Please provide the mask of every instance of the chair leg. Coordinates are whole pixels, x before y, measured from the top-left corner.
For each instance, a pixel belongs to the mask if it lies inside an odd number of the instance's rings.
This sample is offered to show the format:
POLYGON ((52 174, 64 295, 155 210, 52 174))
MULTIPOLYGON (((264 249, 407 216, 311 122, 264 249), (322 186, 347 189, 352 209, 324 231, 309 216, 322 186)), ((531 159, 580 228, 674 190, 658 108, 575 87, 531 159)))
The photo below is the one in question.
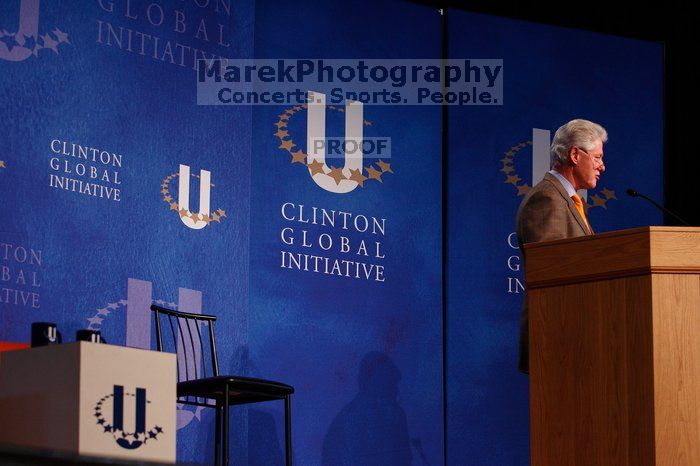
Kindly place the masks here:
POLYGON ((285 398, 285 432, 286 462, 286 466, 292 466, 292 448, 291 425, 291 398, 289 394, 285 398))
POLYGON ((221 403, 217 400, 215 409, 216 413, 215 426, 215 445, 214 464, 217 466, 221 466, 221 415, 222 407, 221 403))
POLYGON ((228 466, 229 460, 229 387, 226 383, 224 391, 223 417, 223 424, 222 429, 223 433, 222 450, 222 466, 228 466))

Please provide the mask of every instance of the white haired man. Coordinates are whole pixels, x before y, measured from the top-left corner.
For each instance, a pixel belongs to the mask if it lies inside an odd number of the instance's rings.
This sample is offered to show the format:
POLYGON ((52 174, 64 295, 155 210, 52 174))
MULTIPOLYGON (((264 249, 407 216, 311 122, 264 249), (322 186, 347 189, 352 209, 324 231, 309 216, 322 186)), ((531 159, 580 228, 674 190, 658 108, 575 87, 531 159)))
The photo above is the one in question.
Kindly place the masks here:
MULTIPOLYGON (((576 191, 583 189, 593 189, 605 168, 603 160, 603 145, 607 140, 607 132, 602 126, 587 120, 575 119, 562 126, 556 131, 550 149, 551 169, 544 178, 527 193, 520 206, 516 218, 516 230, 524 266, 528 267, 523 246, 528 243, 575 237, 594 234, 585 214, 583 203, 576 191)), ((519 371, 529 373, 528 309, 526 291, 524 296, 521 314, 520 329, 519 371)))

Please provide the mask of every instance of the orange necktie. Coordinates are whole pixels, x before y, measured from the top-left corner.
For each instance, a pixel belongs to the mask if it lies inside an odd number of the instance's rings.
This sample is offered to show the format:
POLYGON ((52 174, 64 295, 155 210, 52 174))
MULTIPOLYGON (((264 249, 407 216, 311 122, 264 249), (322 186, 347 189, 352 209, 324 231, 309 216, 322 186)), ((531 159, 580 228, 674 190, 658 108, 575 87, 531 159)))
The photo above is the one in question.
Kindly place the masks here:
POLYGON ((572 197, 573 200, 577 209, 581 216, 587 228, 589 233, 592 233, 590 226, 586 217, 584 209, 582 200, 576 192, 572 197))

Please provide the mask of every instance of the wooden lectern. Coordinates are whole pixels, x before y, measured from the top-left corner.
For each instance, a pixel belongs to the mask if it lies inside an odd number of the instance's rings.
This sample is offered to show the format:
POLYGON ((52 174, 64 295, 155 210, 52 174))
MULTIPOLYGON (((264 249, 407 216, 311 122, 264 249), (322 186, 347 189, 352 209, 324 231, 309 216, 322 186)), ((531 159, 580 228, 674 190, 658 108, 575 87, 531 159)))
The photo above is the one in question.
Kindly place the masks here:
POLYGON ((529 299, 530 357, 531 464, 538 466, 597 466, 700 465, 700 228, 645 227, 579 238, 526 245, 526 278, 529 299))

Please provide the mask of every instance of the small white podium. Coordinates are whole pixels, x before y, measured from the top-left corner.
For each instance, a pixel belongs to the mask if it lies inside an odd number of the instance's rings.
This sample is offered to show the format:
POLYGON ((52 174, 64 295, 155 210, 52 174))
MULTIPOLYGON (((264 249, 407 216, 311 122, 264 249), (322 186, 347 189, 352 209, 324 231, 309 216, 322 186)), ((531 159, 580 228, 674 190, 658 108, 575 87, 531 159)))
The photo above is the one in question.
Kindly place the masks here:
POLYGON ((83 455, 100 456, 174 463, 176 459, 176 356, 171 354, 97 343, 77 342, 2 353, 0 368, 0 443, 66 451, 83 455))

